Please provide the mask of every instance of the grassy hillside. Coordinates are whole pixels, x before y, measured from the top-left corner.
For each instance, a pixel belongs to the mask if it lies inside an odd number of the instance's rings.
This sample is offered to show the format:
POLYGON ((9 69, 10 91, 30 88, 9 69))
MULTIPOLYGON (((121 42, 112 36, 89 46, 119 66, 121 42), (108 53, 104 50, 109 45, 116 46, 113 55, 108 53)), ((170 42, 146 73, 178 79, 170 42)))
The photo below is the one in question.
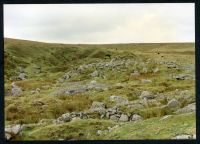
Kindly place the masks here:
POLYGON ((104 44, 100 45, 76 44, 55 44, 13 39, 5 38, 4 54, 5 88, 5 117, 6 125, 19 124, 33 125, 26 129, 22 130, 22 135, 12 139, 64 139, 64 140, 77 139, 170 139, 180 134, 195 134, 195 111, 181 114, 176 111, 195 103, 195 81, 194 77, 195 71, 195 52, 194 43, 170 43, 120 44, 104 44), (130 122, 119 122, 111 120, 110 117, 104 117, 98 112, 90 112, 93 102, 100 102, 104 104, 106 112, 109 108, 118 107, 120 115, 124 114, 130 118, 133 114, 137 114, 142 117, 142 121, 130 122), (51 121, 58 119, 64 113, 82 112, 87 113, 89 119, 79 119, 61 124, 56 124, 51 121), (114 131, 96 134, 98 130, 104 131, 108 127, 113 127, 117 125, 121 126, 114 131), (12 82, 21 89, 20 95, 15 96, 13 94, 12 82), (145 99, 141 96, 144 91, 151 93, 152 98, 145 99), (178 106, 171 108, 167 107, 172 99, 175 99, 178 106), (116 96, 120 97, 120 102, 111 101, 111 96, 116 96), (161 121, 159 120, 167 115, 173 115, 168 119, 161 121), (48 121, 41 125, 39 124, 41 120, 48 121), (25 79, 18 78, 25 73, 25 79), (35 92, 37 88, 40 92, 35 92), (187 78, 178 78, 183 76, 187 78))

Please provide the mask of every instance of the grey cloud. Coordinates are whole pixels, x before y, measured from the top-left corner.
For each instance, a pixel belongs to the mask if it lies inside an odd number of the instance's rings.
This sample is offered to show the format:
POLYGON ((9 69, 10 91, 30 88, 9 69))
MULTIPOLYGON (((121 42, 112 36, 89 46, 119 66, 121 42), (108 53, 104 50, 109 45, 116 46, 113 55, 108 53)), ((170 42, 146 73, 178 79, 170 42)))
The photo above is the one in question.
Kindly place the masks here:
POLYGON ((87 4, 82 5, 80 4, 68 4, 64 5, 4 5, 4 25, 5 37, 21 38, 26 39, 50 42, 75 43, 111 43, 134 42, 171 42, 194 41, 194 4, 103 4, 87 4))

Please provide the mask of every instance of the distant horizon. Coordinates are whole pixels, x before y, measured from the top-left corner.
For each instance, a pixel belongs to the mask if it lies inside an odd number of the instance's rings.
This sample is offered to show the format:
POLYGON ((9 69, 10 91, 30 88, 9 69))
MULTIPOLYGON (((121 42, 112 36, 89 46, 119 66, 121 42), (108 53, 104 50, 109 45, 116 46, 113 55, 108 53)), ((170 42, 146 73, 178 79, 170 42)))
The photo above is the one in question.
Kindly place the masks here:
POLYGON ((181 43, 196 43, 194 42, 188 42, 190 41, 186 42, 150 42, 152 43, 148 42, 138 43, 134 42, 124 43, 67 43, 53 42, 42 41, 34 40, 26 39, 14 38, 8 37, 4 37, 4 39, 8 39, 19 40, 25 41, 36 42, 42 43, 57 44, 64 44, 79 45, 102 45, 117 44, 166 44, 181 43))

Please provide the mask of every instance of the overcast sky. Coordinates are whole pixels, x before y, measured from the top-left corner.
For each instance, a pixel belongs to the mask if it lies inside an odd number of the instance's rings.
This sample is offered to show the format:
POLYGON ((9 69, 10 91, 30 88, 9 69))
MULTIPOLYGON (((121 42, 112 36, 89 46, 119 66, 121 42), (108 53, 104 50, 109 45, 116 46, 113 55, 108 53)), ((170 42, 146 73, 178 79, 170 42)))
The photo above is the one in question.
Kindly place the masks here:
POLYGON ((23 39, 47 42, 66 43, 126 43, 171 42, 194 42, 195 38, 194 15, 194 4, 190 3, 180 4, 177 4, 80 4, 34 5, 4 5, 4 37, 23 39))

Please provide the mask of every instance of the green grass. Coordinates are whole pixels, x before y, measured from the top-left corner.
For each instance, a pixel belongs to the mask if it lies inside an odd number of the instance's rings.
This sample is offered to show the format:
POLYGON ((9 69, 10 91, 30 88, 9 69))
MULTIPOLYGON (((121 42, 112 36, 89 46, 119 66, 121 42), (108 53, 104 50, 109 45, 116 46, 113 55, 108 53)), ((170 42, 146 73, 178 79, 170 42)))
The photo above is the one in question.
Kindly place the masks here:
POLYGON ((54 140, 61 139, 68 140, 72 139, 83 140, 87 139, 92 140, 99 140, 97 139, 106 140, 112 140, 118 139, 122 140, 141 139, 171 139, 177 135, 184 134, 194 134, 196 130, 195 127, 195 113, 187 113, 189 114, 176 115, 168 118, 164 120, 160 120, 160 118, 153 118, 142 121, 136 122, 137 123, 132 122, 128 123, 118 123, 113 121, 107 120, 95 120, 91 119, 83 120, 78 120, 72 121, 68 123, 57 125, 52 124, 45 126, 36 127, 30 130, 23 131, 21 139, 24 140, 34 140, 38 139, 43 140, 54 140), (105 130, 109 127, 112 127, 116 125, 121 125, 115 129, 111 132, 105 132, 105 134, 97 135, 97 130, 105 130))
MULTIPOLYGON (((108 99, 112 95, 122 96, 130 101, 139 102, 139 96, 142 91, 149 91, 154 94, 163 93, 167 95, 166 99, 160 99, 156 97, 154 102, 149 102, 149 106, 140 109, 128 108, 124 106, 119 107, 121 111, 128 114, 139 113, 145 120, 137 123, 122 123, 122 126, 112 133, 101 136, 96 135, 97 130, 118 124, 114 121, 94 119, 73 121, 62 125, 53 125, 39 126, 23 132, 23 137, 19 138, 24 140, 49 139, 116 139, 164 139, 171 138, 177 134, 186 133, 195 133, 195 114, 174 115, 163 122, 159 120, 162 116, 169 114, 174 114, 172 110, 161 108, 162 106, 167 104, 167 100, 174 98, 178 99, 183 107, 191 103, 195 102, 195 80, 190 80, 178 81, 169 79, 170 74, 176 75, 187 71, 170 69, 163 65, 154 63, 154 61, 175 61, 181 65, 195 64, 194 53, 194 43, 165 43, 161 44, 157 43, 151 44, 105 44, 101 45, 73 44, 54 44, 6 38, 4 51, 5 89, 6 94, 11 90, 11 84, 13 81, 22 88, 23 94, 18 97, 5 97, 5 120, 6 124, 29 123, 36 123, 43 119, 54 119, 67 112, 78 111, 88 111, 93 101, 97 101, 104 102, 108 108, 116 105, 108 99), (88 75, 96 69, 93 68, 89 69, 76 77, 67 80, 62 84, 57 82, 58 78, 62 77, 64 73, 83 64, 95 63, 97 60, 110 61, 108 54, 110 54, 112 58, 117 57, 123 59, 131 59, 138 62, 138 63, 120 71, 112 70, 106 68, 100 71, 105 74, 106 78, 93 78, 88 75), (50 93, 62 87, 66 87, 69 82, 83 81, 84 80, 89 83, 92 80, 111 86, 107 91, 97 91, 93 90, 84 94, 79 94, 72 96, 62 96, 58 97, 50 96, 50 93), (149 58, 151 62, 145 66, 150 70, 147 74, 141 72, 140 76, 133 77, 129 76, 136 70, 142 71, 143 67, 141 63, 145 63, 149 58), (24 82, 16 79, 19 74, 19 67, 23 67, 28 77, 24 82), (180 90, 188 90, 189 94, 184 97, 174 92, 176 89, 180 90), (42 93, 30 95, 30 91, 40 87, 42 93), (150 79, 153 83, 144 84, 140 83, 142 79, 150 79), (38 100, 46 105, 41 106, 33 104, 38 100), (155 74, 151 70, 156 67, 159 67, 159 72, 155 74), (36 67, 41 67, 41 73, 35 74, 36 67), (113 87, 117 83, 121 83, 125 85, 124 87, 113 87), (159 50, 160 54, 156 54, 159 50)), ((99 118, 99 114, 90 115, 94 118, 99 118)))

